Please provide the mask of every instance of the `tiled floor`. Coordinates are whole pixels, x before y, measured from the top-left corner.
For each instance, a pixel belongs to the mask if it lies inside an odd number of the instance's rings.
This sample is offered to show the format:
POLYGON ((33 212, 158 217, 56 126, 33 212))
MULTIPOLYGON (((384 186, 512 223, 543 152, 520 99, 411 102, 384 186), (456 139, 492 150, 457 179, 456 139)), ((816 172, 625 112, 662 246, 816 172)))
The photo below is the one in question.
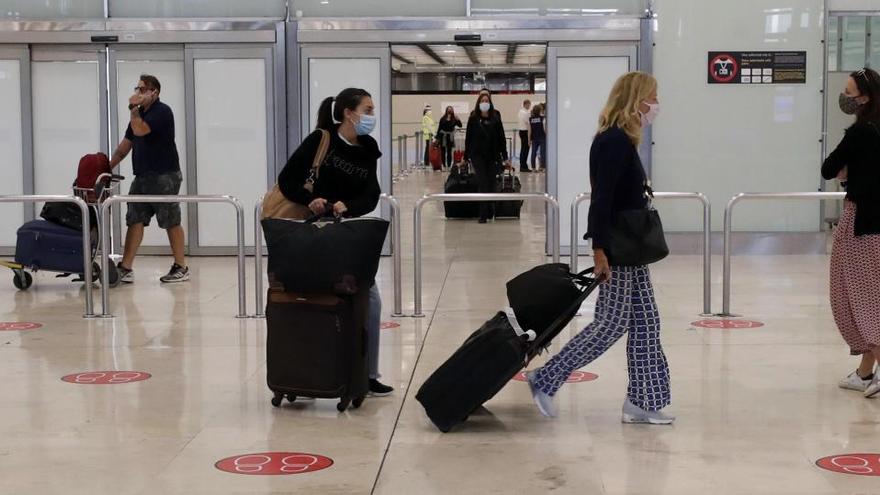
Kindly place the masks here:
MULTIPOLYGON (((368 399, 362 408, 338 415, 334 401, 299 402, 273 409, 265 382, 265 325, 261 320, 235 320, 235 266, 233 258, 192 259, 193 278, 189 283, 162 287, 157 280, 170 261, 162 258, 141 258, 136 265, 137 284, 112 290, 115 320, 82 320, 82 288, 41 273, 30 292, 17 292, 10 283, 0 288, 0 321, 35 321, 45 325, 36 331, 0 331, 0 494, 224 494, 228 493, 367 494, 517 494, 521 493, 624 494, 880 494, 880 478, 839 474, 818 469, 814 461, 835 454, 880 452, 880 403, 837 388, 836 381, 856 366, 834 327, 827 301, 826 256, 738 257, 734 260, 734 309, 767 325, 758 329, 718 330, 691 328, 701 309, 699 256, 674 256, 652 268, 663 320, 663 340, 672 370, 674 427, 622 426, 619 416, 626 384, 624 345, 619 345, 586 369, 599 375, 596 381, 566 385, 558 396, 562 416, 552 421, 539 416, 523 382, 511 382, 481 413, 451 434, 441 434, 431 425, 413 396, 422 382, 474 329, 505 304, 504 282, 517 273, 543 261, 543 207, 527 204, 523 220, 481 224, 441 219, 439 204, 427 208, 424 241, 425 319, 399 318, 400 328, 383 331, 381 370, 398 392, 388 398, 368 399), (232 455, 277 451, 321 454, 335 462, 322 471, 286 476, 247 476, 221 472, 213 464, 232 455), (86 385, 63 382, 62 375, 105 370, 129 370, 152 373, 149 380, 115 385, 86 385)), ((404 306, 412 310, 411 208, 416 196, 442 188, 441 174, 418 173, 395 185, 405 210, 404 306)), ((380 272, 386 318, 391 310, 390 260, 385 259, 380 272)), ((587 309, 554 344, 554 351, 591 318, 587 309)), ((525 190, 541 188, 539 176, 524 176, 525 190)))

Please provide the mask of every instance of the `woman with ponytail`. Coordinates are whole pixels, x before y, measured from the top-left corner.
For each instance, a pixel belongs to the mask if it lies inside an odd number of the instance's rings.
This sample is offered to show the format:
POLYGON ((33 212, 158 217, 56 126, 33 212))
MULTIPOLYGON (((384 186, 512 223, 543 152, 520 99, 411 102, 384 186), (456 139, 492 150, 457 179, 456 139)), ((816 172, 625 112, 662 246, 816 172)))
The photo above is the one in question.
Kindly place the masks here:
MULTIPOLYGON (((374 104, 370 94, 363 89, 346 88, 335 97, 328 97, 321 103, 317 118, 317 129, 308 136, 290 158, 278 178, 279 189, 288 200, 307 206, 315 215, 332 215, 338 217, 357 217, 372 213, 378 204, 381 191, 377 176, 378 160, 382 155, 377 142, 370 135, 376 124, 374 104), (317 174, 313 173, 312 168, 325 133, 329 133, 329 147, 317 174)), ((375 285, 370 289, 370 305, 367 327, 370 394, 376 396, 389 395, 394 389, 378 382, 379 336, 381 313, 381 301, 378 289, 375 285)))

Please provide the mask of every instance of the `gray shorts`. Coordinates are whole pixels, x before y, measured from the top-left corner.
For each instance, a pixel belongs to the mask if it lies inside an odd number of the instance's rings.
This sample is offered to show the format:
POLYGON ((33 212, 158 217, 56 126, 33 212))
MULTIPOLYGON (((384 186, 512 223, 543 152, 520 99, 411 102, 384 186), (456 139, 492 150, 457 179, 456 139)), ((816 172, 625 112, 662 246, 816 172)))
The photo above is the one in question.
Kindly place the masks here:
MULTIPOLYGON (((179 203, 129 203, 126 218, 126 225, 131 226, 137 224, 150 225, 151 218, 155 215, 160 228, 167 229, 181 225, 181 211, 179 203)), ((131 185, 129 195, 178 195, 182 182, 182 173, 178 171, 164 174, 149 174, 136 176, 131 185)))

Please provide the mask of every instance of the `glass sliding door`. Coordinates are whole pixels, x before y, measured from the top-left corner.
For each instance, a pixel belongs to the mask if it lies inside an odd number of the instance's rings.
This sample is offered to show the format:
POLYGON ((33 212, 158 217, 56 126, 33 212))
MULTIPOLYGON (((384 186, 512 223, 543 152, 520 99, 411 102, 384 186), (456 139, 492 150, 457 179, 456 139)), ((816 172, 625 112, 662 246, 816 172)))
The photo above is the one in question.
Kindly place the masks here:
MULTIPOLYGON (((253 220, 250 207, 266 193, 271 169, 274 180, 275 160, 275 120, 273 52, 271 47, 249 48, 188 48, 186 52, 189 115, 193 118, 188 125, 194 143, 190 143, 189 154, 190 190, 199 194, 228 194, 238 197, 245 206, 247 245, 253 244, 253 220)), ((234 213, 228 205, 205 204, 191 207, 193 224, 190 244, 197 254, 229 253, 235 245, 234 213)))
MULTIPOLYGON (((577 194, 590 191, 588 155, 591 142, 584 137, 593 136, 597 130, 599 114, 606 102, 613 84, 620 75, 637 68, 637 45, 597 46, 592 45, 576 46, 557 46, 551 43, 548 50, 547 61, 548 74, 547 85, 548 114, 555 116, 548 119, 548 191, 559 199, 561 214, 560 222, 563 253, 570 253, 568 234, 571 223, 570 207, 577 194)), ((587 227, 586 204, 579 215, 579 232, 584 233, 587 227)), ((580 252, 586 252, 586 241, 582 241, 580 252)))
POLYGON ((72 194, 72 184, 76 177, 79 159, 85 154, 108 151, 108 137, 105 56, 104 47, 86 46, 42 46, 32 48, 31 76, 32 89, 34 176, 34 194, 72 194))
MULTIPOLYGON (((21 103, 28 101, 27 94, 30 90, 29 73, 29 53, 26 47, 0 47, 0 167, 3 171, 3 179, 0 183, 0 195, 15 195, 27 192, 26 185, 32 188, 32 162, 29 144, 25 144, 25 137, 30 137, 30 132, 25 132, 30 121, 29 106, 21 103)), ((11 254, 15 245, 16 231, 25 219, 25 206, 20 204, 4 204, 0 213, 0 254, 11 254)))

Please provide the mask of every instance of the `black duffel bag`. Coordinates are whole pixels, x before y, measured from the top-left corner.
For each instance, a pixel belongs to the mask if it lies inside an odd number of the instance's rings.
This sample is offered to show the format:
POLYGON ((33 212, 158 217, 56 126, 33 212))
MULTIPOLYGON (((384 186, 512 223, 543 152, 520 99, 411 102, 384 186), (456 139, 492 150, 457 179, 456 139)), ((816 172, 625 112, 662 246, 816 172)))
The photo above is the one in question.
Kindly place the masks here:
POLYGON ((351 295, 370 288, 374 283, 382 250, 390 222, 380 218, 360 218, 341 220, 302 221, 267 218, 262 223, 268 250, 268 271, 275 281, 282 283, 286 291, 312 293, 333 293, 343 295, 351 295))
POLYGON ((594 270, 589 269, 577 274, 570 273, 568 265, 556 263, 540 265, 515 277, 506 284, 508 301, 522 327, 533 330, 540 335, 546 331, 557 332, 562 329, 552 328, 560 317, 569 313, 572 318, 577 311, 580 304, 586 298, 584 287, 592 287, 596 282, 586 276, 594 270))
MULTIPOLYGON (((82 213, 79 206, 70 202, 47 202, 43 207, 39 215, 44 219, 55 224, 73 229, 82 230, 82 213)), ((92 207, 89 207, 90 221, 90 229, 98 229, 96 214, 92 207)))

